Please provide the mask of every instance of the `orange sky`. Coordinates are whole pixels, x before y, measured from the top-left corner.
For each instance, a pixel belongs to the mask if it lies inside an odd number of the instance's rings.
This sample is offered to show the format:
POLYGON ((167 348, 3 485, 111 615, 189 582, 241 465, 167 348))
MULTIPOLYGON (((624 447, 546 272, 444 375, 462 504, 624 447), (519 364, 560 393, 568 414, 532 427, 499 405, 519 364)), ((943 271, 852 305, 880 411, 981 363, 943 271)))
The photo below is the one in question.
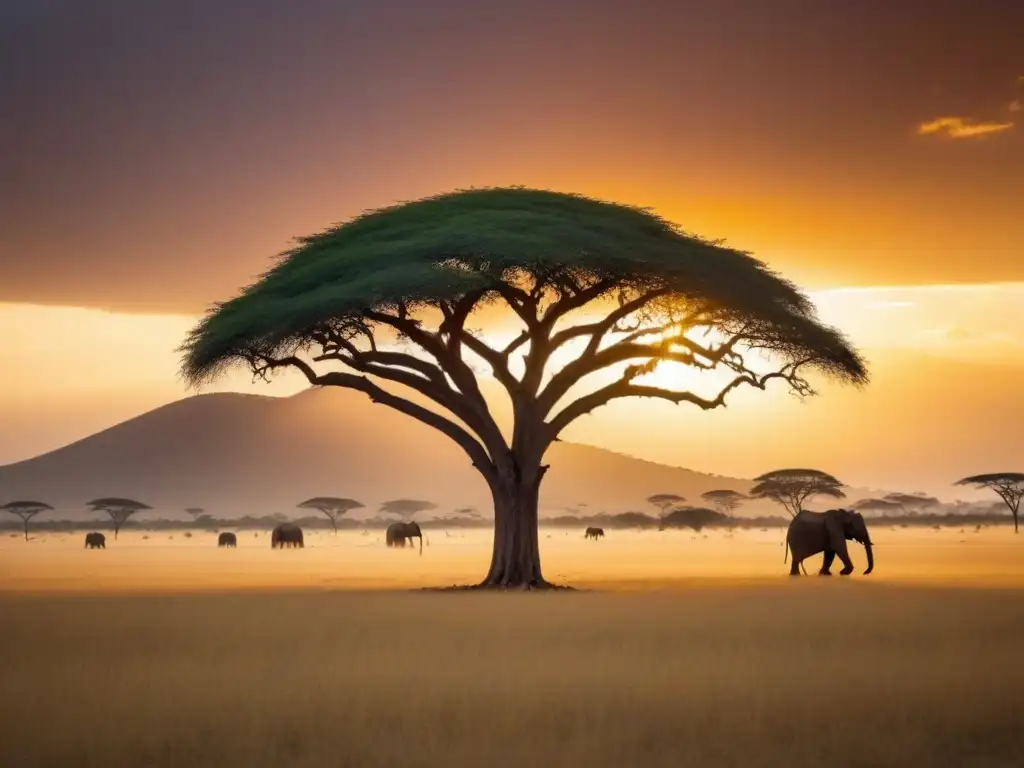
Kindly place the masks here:
MULTIPOLYGON (((1024 124, 1024 5, 996 0, 920 3, 723 0, 564 3, 383 0, 363 5, 190 0, 99 0, 88 5, 13 0, 0 8, 0 69, 18 74, 0 83, 0 141, 10 162, 0 178, 4 238, 0 244, 0 364, 8 373, 0 383, 0 463, 32 455, 182 395, 173 350, 198 313, 251 280, 290 240, 371 207, 471 185, 521 184, 579 192, 651 207, 690 230, 751 251, 816 293, 824 318, 845 328, 872 358, 874 382, 867 394, 826 390, 821 400, 797 411, 782 393, 734 407, 711 422, 654 404, 618 404, 575 426, 573 437, 662 461, 726 473, 763 472, 768 444, 777 463, 806 463, 818 457, 858 481, 936 485, 951 473, 1012 468, 1024 460, 1019 442, 1003 429, 1011 416, 1024 423, 1019 398, 1006 383, 1021 373, 1024 323, 1024 124)), ((241 375, 222 384, 231 390, 249 387, 241 375)))

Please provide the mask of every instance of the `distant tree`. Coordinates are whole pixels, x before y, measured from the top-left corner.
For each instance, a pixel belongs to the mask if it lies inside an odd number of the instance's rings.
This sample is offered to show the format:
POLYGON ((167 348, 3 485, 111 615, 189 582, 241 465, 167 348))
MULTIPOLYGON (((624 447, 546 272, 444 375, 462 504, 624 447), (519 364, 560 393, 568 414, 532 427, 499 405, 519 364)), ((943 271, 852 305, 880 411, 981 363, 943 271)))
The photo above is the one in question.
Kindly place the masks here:
POLYGON ((185 508, 184 511, 188 514, 195 520, 204 515, 205 511, 203 508, 195 507, 185 508))
POLYGON ((635 527, 648 528, 656 526, 659 522, 650 516, 638 511, 629 511, 613 515, 609 519, 610 523, 616 527, 629 528, 635 527))
POLYGON ((105 512, 111 519, 114 530, 114 536, 116 541, 121 526, 135 513, 152 509, 149 505, 133 500, 124 498, 111 497, 93 500, 87 504, 92 510, 105 512))
POLYGON ((934 497, 919 493, 911 494, 895 492, 884 495, 883 500, 895 503, 907 510, 915 513, 927 508, 937 507, 941 505, 940 500, 934 497))
POLYGON ((822 471, 810 469, 783 469, 766 473, 754 479, 755 485, 751 490, 750 497, 757 499, 769 499, 781 504, 793 518, 803 510, 803 503, 816 496, 828 496, 834 498, 844 498, 845 494, 840 490, 843 484, 834 477, 822 471))
POLYGON ((365 507, 362 503, 353 499, 334 497, 314 497, 298 504, 297 507, 303 509, 313 509, 319 511, 329 519, 332 525, 335 535, 337 535, 337 528, 338 520, 349 511, 365 507))
POLYGON ((452 515, 457 517, 473 519, 482 519, 481 513, 474 507, 463 507, 453 510, 452 515))
POLYGON ((659 493, 648 497, 646 501, 656 507, 660 510, 660 516, 664 517, 667 512, 672 508, 685 502, 686 500, 683 496, 672 493, 659 493))
POLYGON ((736 491, 728 489, 720 489, 706 492, 700 496, 703 500, 716 506, 726 514, 731 515, 733 511, 743 504, 750 497, 736 491))
POLYGON ((734 390, 747 387, 763 390, 777 381, 802 397, 815 394, 807 375, 812 371, 858 386, 868 381, 864 360, 838 331, 820 322, 812 300, 749 254, 691 234, 647 210, 543 189, 504 188, 461 190, 373 211, 299 240, 260 280, 229 301, 217 303, 184 342, 183 374, 193 386, 206 383, 237 363, 263 379, 285 368, 297 371, 310 385, 349 388, 443 433, 457 444, 487 484, 494 503, 494 535, 490 567, 480 587, 544 588, 538 532, 540 488, 548 469, 543 456, 566 429, 600 407, 623 398, 646 398, 712 410, 722 407, 734 390), (664 362, 723 373, 719 391, 704 395, 643 379, 664 362), (496 345, 475 327, 484 308, 503 312, 517 323, 516 335, 508 344, 496 345), (483 375, 492 376, 509 396, 514 424, 504 433, 480 385, 483 375))
POLYGON ((853 506, 858 512, 871 511, 883 513, 896 513, 904 510, 903 505, 896 501, 885 498, 868 498, 857 501, 853 506))
POLYGON ((29 539, 29 521, 36 515, 44 511, 53 511, 52 507, 45 503, 36 501, 13 501, 2 506, 1 509, 17 516, 22 520, 24 528, 24 537, 27 542, 29 539))
POLYGON ((411 520, 417 513, 438 508, 437 505, 429 501, 424 500, 404 499, 385 501, 380 507, 380 512, 388 514, 396 515, 406 520, 411 520))
POLYGON ((698 532, 705 527, 717 525, 724 525, 730 523, 727 515, 712 509, 700 507, 680 507, 669 512, 662 520, 664 527, 689 527, 698 532))
POLYGON ((1007 472, 976 475, 964 478, 956 482, 955 485, 970 485, 980 488, 993 490, 1009 509, 1013 517, 1015 533, 1019 532, 1018 525, 1018 516, 1022 498, 1024 498, 1024 473, 1007 472))

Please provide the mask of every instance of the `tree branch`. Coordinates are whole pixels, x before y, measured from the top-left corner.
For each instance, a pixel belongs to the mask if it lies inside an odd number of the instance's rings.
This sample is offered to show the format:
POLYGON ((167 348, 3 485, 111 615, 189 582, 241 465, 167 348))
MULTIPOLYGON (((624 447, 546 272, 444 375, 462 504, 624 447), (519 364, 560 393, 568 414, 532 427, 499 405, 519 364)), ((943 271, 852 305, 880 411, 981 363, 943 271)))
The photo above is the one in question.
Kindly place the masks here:
POLYGON ((262 355, 252 355, 248 360, 255 374, 266 379, 268 371, 284 367, 292 367, 303 373, 312 386, 337 386, 364 392, 373 402, 386 405, 442 432, 459 445, 470 458, 473 464, 489 481, 494 479, 494 466, 484 447, 465 430, 450 420, 425 408, 385 390, 363 376, 337 371, 319 374, 305 361, 295 355, 277 359, 262 355))

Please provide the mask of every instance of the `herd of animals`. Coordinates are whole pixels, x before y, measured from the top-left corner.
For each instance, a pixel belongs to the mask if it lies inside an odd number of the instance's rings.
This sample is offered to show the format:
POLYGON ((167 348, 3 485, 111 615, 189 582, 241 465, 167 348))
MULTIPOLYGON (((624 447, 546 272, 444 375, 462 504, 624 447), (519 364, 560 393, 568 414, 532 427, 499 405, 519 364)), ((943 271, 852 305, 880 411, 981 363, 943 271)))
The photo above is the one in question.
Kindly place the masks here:
MULTIPOLYGON (((823 512, 802 511, 793 518, 787 531, 785 560, 792 553, 791 575, 799 576, 804 560, 818 554, 824 554, 819 575, 831 575, 831 566, 837 557, 842 564, 841 575, 850 575, 854 570, 846 542, 855 540, 864 547, 867 559, 866 575, 872 572, 874 565, 872 544, 864 518, 859 512, 843 509, 834 509, 823 512)), ((417 522, 395 522, 386 528, 385 539, 387 547, 404 547, 415 538, 419 538, 420 554, 423 546, 422 532, 417 522)), ((271 532, 271 548, 304 548, 304 535, 301 527, 293 523, 281 523, 271 532)), ((85 538, 85 548, 105 549, 105 536, 98 532, 89 532, 85 538)), ((233 532, 221 532, 218 538, 218 547, 237 548, 237 537, 233 532)), ((596 540, 606 536, 602 527, 587 527, 583 538, 596 540)))
MULTIPOLYGON (((272 549, 291 548, 304 548, 304 534, 301 527, 293 523, 286 522, 278 525, 271 531, 271 545, 272 549)), ((391 547, 404 547, 415 538, 420 539, 420 550, 422 554, 422 532, 417 522, 394 522, 386 530, 386 546, 391 547)), ((105 549, 106 538, 104 534, 97 532, 90 532, 85 535, 85 549, 105 549)), ((218 548, 237 548, 237 535, 230 532, 221 532, 218 537, 218 548)))

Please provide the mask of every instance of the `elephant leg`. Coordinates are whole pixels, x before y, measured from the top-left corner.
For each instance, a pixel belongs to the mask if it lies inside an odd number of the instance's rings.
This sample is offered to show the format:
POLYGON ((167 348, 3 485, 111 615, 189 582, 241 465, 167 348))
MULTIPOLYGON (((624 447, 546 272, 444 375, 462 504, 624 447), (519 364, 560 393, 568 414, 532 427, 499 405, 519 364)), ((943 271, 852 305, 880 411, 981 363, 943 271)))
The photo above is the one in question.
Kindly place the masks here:
POLYGON ((819 575, 826 575, 824 576, 832 575, 830 569, 837 553, 826 549, 821 570, 819 571, 819 575))
POLYGON ((839 552, 839 556, 844 566, 839 575, 850 575, 854 570, 854 566, 847 552, 839 552))
POLYGON ((791 569, 789 576, 800 576, 799 566, 799 562, 794 558, 792 562, 791 569))

